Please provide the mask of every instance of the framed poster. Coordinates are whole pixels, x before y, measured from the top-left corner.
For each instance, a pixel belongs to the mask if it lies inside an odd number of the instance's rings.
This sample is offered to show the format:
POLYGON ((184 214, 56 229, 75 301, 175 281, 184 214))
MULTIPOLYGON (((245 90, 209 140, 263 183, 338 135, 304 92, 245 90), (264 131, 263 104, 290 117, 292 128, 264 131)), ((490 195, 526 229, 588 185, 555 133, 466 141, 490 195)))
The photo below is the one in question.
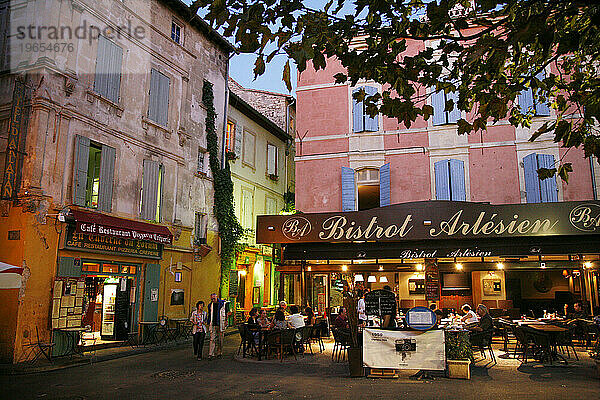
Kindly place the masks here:
POLYGON ((409 279, 408 282, 408 286, 409 294, 425 294, 425 280, 423 279, 409 279))
POLYGON ((486 295, 500 295, 501 293, 501 280, 499 279, 483 279, 483 294, 486 295))
POLYGON ((182 289, 171 289, 171 294, 170 305, 184 305, 184 290, 182 289))

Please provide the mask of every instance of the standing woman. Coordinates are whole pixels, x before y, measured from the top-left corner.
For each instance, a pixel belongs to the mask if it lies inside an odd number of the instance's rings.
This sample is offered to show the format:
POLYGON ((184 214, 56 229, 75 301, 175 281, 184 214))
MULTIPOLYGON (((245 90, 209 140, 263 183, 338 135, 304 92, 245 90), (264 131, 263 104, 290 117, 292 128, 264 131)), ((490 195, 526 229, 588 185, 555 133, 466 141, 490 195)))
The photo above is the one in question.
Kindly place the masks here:
POLYGON ((193 343, 194 355, 196 355, 198 360, 202 360, 202 353, 205 336, 207 332, 206 321, 206 317, 207 313, 204 311, 204 307, 205 303, 202 301, 198 301, 196 304, 196 309, 192 313, 190 319, 193 325, 192 333, 193 335, 193 343))

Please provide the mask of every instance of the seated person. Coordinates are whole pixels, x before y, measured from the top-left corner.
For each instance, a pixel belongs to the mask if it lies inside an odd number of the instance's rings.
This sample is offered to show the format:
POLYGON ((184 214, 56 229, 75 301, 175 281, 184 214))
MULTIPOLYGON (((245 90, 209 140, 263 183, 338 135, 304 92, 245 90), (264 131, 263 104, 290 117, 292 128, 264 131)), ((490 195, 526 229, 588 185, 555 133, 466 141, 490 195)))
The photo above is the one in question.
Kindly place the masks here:
POLYGON ((349 324, 347 316, 345 307, 342 307, 338 316, 334 322, 334 327, 338 329, 349 329, 349 324))
POLYGON ((464 304, 461 308, 461 309, 465 315, 461 317, 460 321, 466 324, 478 323, 478 318, 476 314, 472 311, 471 307, 467 304, 464 304))
POLYGON ((479 322, 475 325, 468 328, 471 332, 470 336, 472 344, 479 346, 485 346, 489 343, 484 342, 492 335, 494 328, 493 321, 490 315, 486 306, 482 304, 479 304, 476 310, 479 317, 479 322))
POLYGON ((299 328, 305 326, 304 318, 303 317, 299 312, 298 306, 292 305, 290 308, 291 315, 287 318, 288 324, 291 328, 299 328))
POLYGON ((287 303, 284 301, 280 301, 278 310, 281 310, 286 316, 290 314, 287 311, 287 303))
POLYGON ((305 314, 307 317, 306 322, 305 324, 311 326, 315 324, 315 315, 310 306, 307 306, 305 309, 305 314))
POLYGON ((566 313, 568 319, 587 319, 588 315, 582 303, 580 302, 575 302, 573 306, 574 311, 572 312, 566 313))
POLYGON ((278 309, 275 313, 273 320, 271 324, 271 329, 287 329, 288 327, 288 322, 286 321, 284 312, 280 309, 278 309))
POLYGON ((247 320, 247 324, 249 329, 251 329, 255 330, 259 328, 258 317, 258 309, 255 307, 250 310, 248 319, 247 320))
POLYGON ((270 323, 267 317, 267 311, 263 309, 263 310, 260 311, 260 314, 258 318, 258 323, 262 329, 267 328, 270 326, 270 323))

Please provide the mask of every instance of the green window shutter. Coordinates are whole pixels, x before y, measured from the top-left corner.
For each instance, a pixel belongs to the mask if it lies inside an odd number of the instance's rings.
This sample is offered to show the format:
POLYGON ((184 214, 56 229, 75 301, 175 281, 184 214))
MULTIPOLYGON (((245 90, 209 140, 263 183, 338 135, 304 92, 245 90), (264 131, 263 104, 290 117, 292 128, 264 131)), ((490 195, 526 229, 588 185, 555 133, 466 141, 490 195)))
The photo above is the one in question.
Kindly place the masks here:
POLYGON ((148 220, 155 220, 156 216, 156 212, 159 178, 159 163, 151 160, 144 160, 143 165, 142 197, 142 218, 148 220))
POLYGON ((114 180, 114 170, 116 155, 116 149, 102 144, 101 157, 101 162, 99 180, 99 188, 98 207, 99 211, 110 212, 112 207, 113 186, 114 180))
POLYGON ((58 257, 58 266, 57 277, 74 277, 78 278, 81 277, 81 262, 76 267, 75 262, 75 258, 71 257, 58 257))
POLYGON ((160 264, 146 264, 145 268, 144 283, 144 291, 142 315, 142 321, 148 321, 150 322, 158 320, 158 294, 160 278, 160 264), (154 298, 152 297, 154 292, 154 298))
POLYGON ((86 198, 87 174, 88 170, 89 153, 90 141, 87 137, 76 135, 75 140, 74 178, 73 181, 73 204, 81 206, 85 206, 86 198))

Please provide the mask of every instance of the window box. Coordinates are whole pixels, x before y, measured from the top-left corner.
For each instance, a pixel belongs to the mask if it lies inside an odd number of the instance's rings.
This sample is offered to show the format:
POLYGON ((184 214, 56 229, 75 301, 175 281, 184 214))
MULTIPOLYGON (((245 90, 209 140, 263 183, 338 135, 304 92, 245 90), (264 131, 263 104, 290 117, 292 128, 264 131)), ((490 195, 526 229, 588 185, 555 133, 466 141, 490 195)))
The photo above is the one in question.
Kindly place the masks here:
POLYGON ((274 174, 268 174, 269 179, 273 180, 274 181, 278 181, 278 175, 274 174))

